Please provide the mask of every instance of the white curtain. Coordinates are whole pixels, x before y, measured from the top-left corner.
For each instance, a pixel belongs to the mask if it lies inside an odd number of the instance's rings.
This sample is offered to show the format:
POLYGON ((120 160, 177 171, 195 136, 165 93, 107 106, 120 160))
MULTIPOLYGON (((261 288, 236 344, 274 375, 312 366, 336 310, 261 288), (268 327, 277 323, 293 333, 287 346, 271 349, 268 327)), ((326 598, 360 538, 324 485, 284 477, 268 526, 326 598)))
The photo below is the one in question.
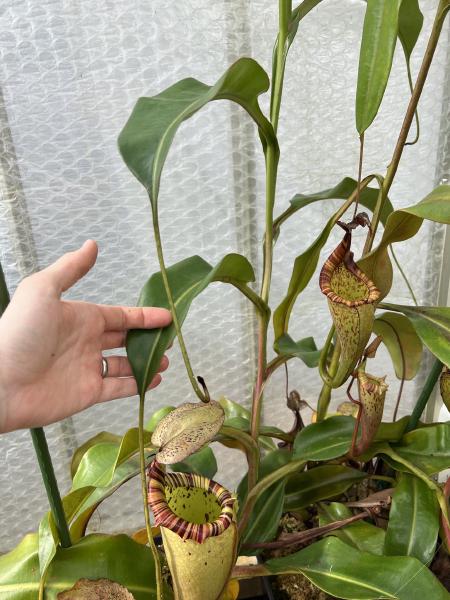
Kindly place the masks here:
MULTIPOLYGON (((66 296, 96 302, 134 304, 145 280, 157 267, 146 194, 121 162, 115 140, 139 95, 153 95, 186 75, 212 84, 239 55, 252 55, 269 71, 277 20, 276 0, 239 1, 95 0, 3 0, 0 29, 1 81, 0 257, 11 290, 25 276, 91 237, 99 241, 100 255, 95 269, 66 296)), ((216 101, 182 126, 169 155, 161 187, 161 227, 168 264, 197 253, 213 264, 231 250, 246 254, 260 275, 264 193, 263 160, 255 128, 241 109, 216 101)), ((354 103, 359 45, 365 4, 358 0, 326 0, 304 20, 289 55, 279 131, 281 154, 276 214, 286 208, 293 193, 322 190, 357 172, 358 141, 354 125, 354 103)), ((226 396, 249 407, 254 366, 254 324, 251 309, 235 290, 216 283, 197 299, 184 326, 195 373, 203 375, 214 397, 226 396)), ((396 208, 417 202, 448 174, 449 45, 447 24, 420 104, 421 136, 419 144, 407 148, 390 196, 396 208)), ((3 527, 0 551, 10 548, 27 532, 33 530, 48 507, 27 430, 0 436, 0 521, 3 527)), ((102 429, 121 434, 137 423, 137 399, 133 398, 94 407, 78 416, 46 428, 61 490, 68 491, 70 457, 77 446, 102 429)), ((409 95, 401 47, 396 52, 392 75, 379 117, 366 136, 364 173, 386 171, 409 95)), ((337 205, 313 205, 284 225, 276 248, 271 303, 274 308, 286 292, 294 258, 313 241, 337 205)), ((421 303, 433 303, 436 299, 443 247, 443 228, 427 225, 397 253, 421 303)), ((92 521, 92 528, 106 531, 131 530, 142 525, 139 485, 135 480, 101 506, 92 521)), ((330 324, 326 306, 315 277, 297 302, 292 319, 292 337, 314 336, 320 348, 330 324)), ((164 384, 148 396, 147 414, 165 404, 176 404, 193 398, 177 347, 173 348, 164 384)), ((265 421, 288 428, 292 419, 284 401, 284 374, 276 374, 266 392, 265 421)), ((315 402, 321 385, 317 373, 297 362, 290 365, 290 381, 311 404, 315 402)), ((221 483, 235 486, 245 465, 238 452, 219 450, 221 483)), ((425 17, 424 29, 411 66, 416 75, 438 0, 421 1, 425 17)), ((381 374, 387 374, 390 388, 385 417, 390 419, 398 385, 385 353, 377 363, 381 374)), ((392 301, 407 303, 411 301, 403 282, 396 272, 392 301)), ((406 384, 401 412, 409 410, 416 396, 415 383, 406 384)), ((330 239, 323 253, 324 259, 337 243, 338 231, 330 239)), ((345 397, 339 390, 333 398, 333 405, 345 397)))

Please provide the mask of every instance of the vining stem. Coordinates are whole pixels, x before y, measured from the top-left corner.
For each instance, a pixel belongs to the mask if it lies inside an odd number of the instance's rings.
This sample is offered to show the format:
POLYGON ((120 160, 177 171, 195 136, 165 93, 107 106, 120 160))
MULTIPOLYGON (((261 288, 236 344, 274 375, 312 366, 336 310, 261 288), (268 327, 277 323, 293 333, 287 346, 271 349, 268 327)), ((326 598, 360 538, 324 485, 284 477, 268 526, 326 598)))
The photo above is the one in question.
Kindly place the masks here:
POLYGON ((175 328, 183 359, 190 382, 198 398, 203 402, 208 402, 203 392, 200 388, 198 384, 191 365, 187 350, 182 333, 172 293, 168 279, 164 258, 160 233, 158 212, 156 207, 153 207, 152 211, 155 240, 159 264, 164 286, 167 296, 172 316, 174 328, 175 328))
POLYGON ((144 428, 144 418, 145 396, 145 392, 142 392, 140 396, 139 407, 139 449, 140 467, 141 487, 146 529, 147 533, 148 541, 153 557, 155 565, 156 583, 156 594, 157 600, 163 600, 162 579, 161 565, 158 550, 154 541, 151 529, 147 491, 147 484, 145 470, 144 428))
MULTIPOLYGON (((261 291, 260 295, 264 303, 268 305, 272 272, 273 252, 273 213, 275 198, 279 152, 277 146, 273 143, 269 143, 266 149, 265 159, 266 177, 266 205, 265 228, 263 255, 263 270, 261 291)), ((271 90, 271 101, 270 116, 275 135, 277 130, 281 101, 284 76, 286 54, 285 49, 292 10, 292 0, 279 0, 279 30, 277 44, 276 61, 273 71, 273 78, 271 90)), ((254 387, 251 417, 251 434, 254 440, 258 440, 260 424, 263 396, 262 392, 266 376, 267 356, 267 333, 270 318, 270 314, 258 314, 258 350, 256 382, 254 387)))

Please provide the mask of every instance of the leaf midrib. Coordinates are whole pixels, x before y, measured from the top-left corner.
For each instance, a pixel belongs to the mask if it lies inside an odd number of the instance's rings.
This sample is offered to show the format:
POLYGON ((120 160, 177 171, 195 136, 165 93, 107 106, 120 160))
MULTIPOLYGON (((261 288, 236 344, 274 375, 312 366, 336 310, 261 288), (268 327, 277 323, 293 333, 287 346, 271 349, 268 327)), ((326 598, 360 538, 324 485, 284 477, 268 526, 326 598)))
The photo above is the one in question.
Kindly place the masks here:
MULTIPOLYGON (((140 391, 141 398, 145 394, 146 390, 146 384, 151 363, 154 355, 159 346, 159 342, 163 332, 165 331, 165 328, 160 328, 154 343, 150 354, 147 362, 143 384, 144 389, 140 391)), ((205 278, 186 289, 184 293, 174 300, 174 305, 176 309, 180 303, 186 296, 188 294, 198 286, 209 276, 208 274, 205 278)), ((213 268, 212 267, 209 274, 212 272, 213 268)))
MULTIPOLYGON (((398 596, 394 595, 387 591, 382 589, 365 583, 360 580, 347 576, 338 574, 337 572, 323 571, 309 567, 301 567, 297 568, 309 579, 307 573, 315 573, 320 575, 326 577, 353 584, 365 589, 376 592, 382 594, 387 594, 384 596, 380 598, 383 598, 397 600, 398 596)), ((295 573, 298 571, 289 571, 295 573)), ((312 579, 310 580, 314 583, 312 579)))

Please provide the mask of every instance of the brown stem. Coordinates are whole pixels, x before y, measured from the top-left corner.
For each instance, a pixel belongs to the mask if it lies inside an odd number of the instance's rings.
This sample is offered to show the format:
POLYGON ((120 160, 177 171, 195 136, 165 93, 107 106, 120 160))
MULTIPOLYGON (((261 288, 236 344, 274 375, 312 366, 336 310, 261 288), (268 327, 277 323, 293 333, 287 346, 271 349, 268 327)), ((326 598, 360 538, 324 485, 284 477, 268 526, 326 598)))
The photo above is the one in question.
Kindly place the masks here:
POLYGON ((357 190, 353 220, 355 219, 357 214, 359 203, 361 186, 362 172, 363 159, 364 143, 364 132, 360 136, 360 143, 359 160, 358 175, 357 186, 357 190))
POLYGON ((362 255, 367 254, 372 248, 382 209, 397 171, 398 167, 418 104, 434 55, 446 15, 450 8, 450 4, 449 0, 440 0, 430 36, 424 56, 404 119, 389 167, 380 193, 380 197, 375 210, 371 226, 362 255))
POLYGON ((270 571, 262 564, 259 565, 235 566, 232 571, 231 576, 232 579, 251 579, 255 577, 259 577, 264 576, 271 575, 270 571))
POLYGON ((251 420, 251 434, 255 442, 258 438, 260 424, 261 410, 262 388, 264 383, 266 366, 266 352, 267 328, 267 323, 264 319, 260 319, 258 341, 257 377, 253 394, 253 398, 251 420))
POLYGON ((335 530, 339 529, 354 522, 361 520, 370 516, 370 512, 366 511, 355 515, 351 517, 309 530, 291 534, 285 534, 282 538, 272 542, 266 542, 245 544, 243 547, 249 549, 257 548, 272 549, 282 548, 300 543, 304 543, 335 530))

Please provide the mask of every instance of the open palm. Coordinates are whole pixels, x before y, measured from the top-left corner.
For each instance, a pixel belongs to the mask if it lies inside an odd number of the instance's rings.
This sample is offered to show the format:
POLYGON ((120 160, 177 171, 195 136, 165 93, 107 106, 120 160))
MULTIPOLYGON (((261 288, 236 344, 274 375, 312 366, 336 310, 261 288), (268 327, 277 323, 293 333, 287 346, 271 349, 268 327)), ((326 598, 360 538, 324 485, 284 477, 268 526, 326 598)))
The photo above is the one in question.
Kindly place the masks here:
MULTIPOLYGON (((42 426, 56 421, 80 411, 96 403, 133 395, 138 391, 128 360, 125 356, 108 357, 108 377, 102 378, 102 350, 123 347, 128 329, 164 327, 171 322, 170 312, 160 308, 133 308, 101 305, 61 300, 61 294, 87 273, 96 262, 97 245, 90 240, 79 250, 65 255, 48 268, 24 280, 19 286, 9 306, 0 321, 0 431, 8 431, 22 427, 42 426)), ((149 387, 155 387, 162 379, 157 374, 149 387)), ((165 356, 160 366, 160 371, 167 369, 168 361, 165 356)))

